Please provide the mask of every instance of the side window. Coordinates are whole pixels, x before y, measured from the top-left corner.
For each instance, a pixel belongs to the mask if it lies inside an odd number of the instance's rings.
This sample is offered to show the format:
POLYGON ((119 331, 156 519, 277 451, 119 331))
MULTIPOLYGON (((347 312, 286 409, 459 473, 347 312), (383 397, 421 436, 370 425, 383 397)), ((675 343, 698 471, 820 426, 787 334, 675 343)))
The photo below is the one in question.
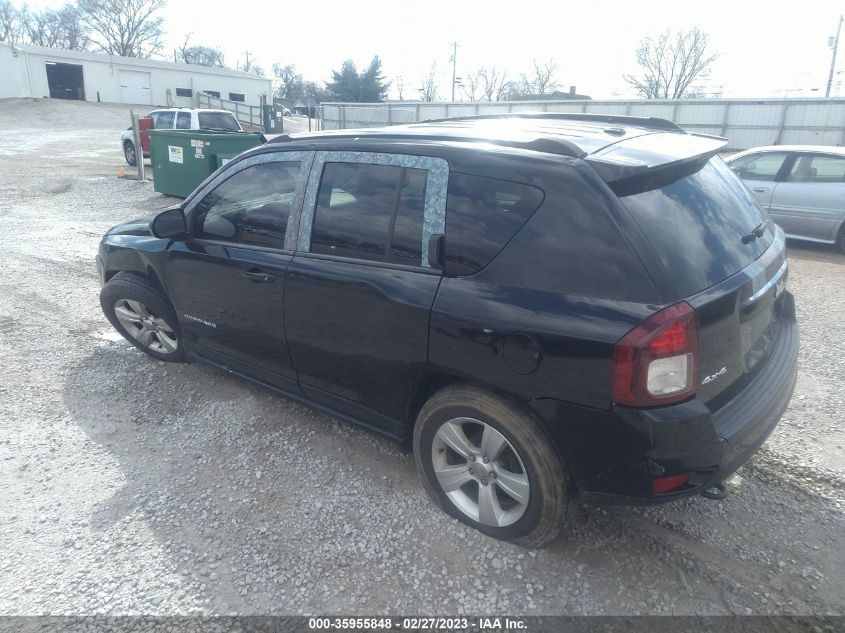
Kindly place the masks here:
POLYGON ((809 155, 802 154, 797 157, 787 178, 788 182, 815 183, 845 183, 845 157, 839 157, 827 155, 809 155))
POLYGON ((427 170, 386 165, 330 162, 325 165, 320 184, 311 235, 311 252, 418 266, 421 265, 424 205, 427 179, 427 170))
POLYGON ((176 119, 176 129, 191 129, 191 112, 178 112, 176 119))
POLYGON ((248 167, 230 177, 205 196, 196 208, 195 233, 198 238, 277 248, 284 248, 285 235, 300 167, 299 161, 265 163, 248 167))
POLYGON ((157 121, 156 119, 155 126, 156 128, 165 129, 169 129, 173 128, 175 114, 176 113, 172 111, 160 112, 157 121))
POLYGON ((156 128, 160 128, 159 122, 159 118, 161 113, 157 111, 154 111, 147 114, 147 117, 152 118, 153 122, 153 127, 156 128))
POLYGON ((765 181, 774 181, 787 155, 785 152, 766 152, 768 153, 753 154, 739 159, 730 163, 730 167, 742 180, 765 181))
POLYGON ((450 176, 446 212, 446 274, 461 275, 470 274, 479 270, 488 264, 511 239, 541 204, 544 197, 543 191, 533 186, 508 181, 453 172, 450 176))

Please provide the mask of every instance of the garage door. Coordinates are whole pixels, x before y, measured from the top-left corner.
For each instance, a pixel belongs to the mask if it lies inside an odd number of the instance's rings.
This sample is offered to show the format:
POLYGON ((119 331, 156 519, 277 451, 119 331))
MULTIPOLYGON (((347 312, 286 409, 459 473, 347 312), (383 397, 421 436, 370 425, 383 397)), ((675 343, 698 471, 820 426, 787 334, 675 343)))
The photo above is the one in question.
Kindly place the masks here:
POLYGON ((119 70, 119 77, 121 88, 121 101, 125 103, 138 104, 152 104, 150 85, 150 72, 119 70))

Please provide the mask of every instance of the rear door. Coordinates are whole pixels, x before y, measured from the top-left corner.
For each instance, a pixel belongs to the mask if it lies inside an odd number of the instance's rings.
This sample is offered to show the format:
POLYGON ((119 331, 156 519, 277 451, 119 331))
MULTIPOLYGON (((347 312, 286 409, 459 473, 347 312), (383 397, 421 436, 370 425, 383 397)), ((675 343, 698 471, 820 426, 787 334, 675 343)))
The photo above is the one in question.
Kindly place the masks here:
POLYGON ((699 341, 698 396, 715 408, 760 367, 775 345, 779 330, 787 272, 784 234, 766 216, 754 199, 719 158, 713 158, 700 170, 663 187, 620 198, 642 230, 661 265, 658 275, 667 281, 669 303, 686 300, 696 311, 699 341))
POLYGON ((289 391, 298 391, 286 344, 284 327, 285 271, 291 260, 296 243, 296 228, 312 152, 278 152, 257 155, 238 162, 218 175, 190 204, 188 214, 192 227, 191 239, 174 243, 169 249, 165 267, 165 285, 177 311, 184 338, 193 351, 215 362, 260 378, 289 391))
POLYGON ((836 237, 836 232, 845 214, 845 156, 841 156, 821 153, 802 153, 797 153, 783 181, 776 185, 771 202, 771 214, 785 230, 788 235, 832 242, 836 237))
POLYGON ((778 176, 784 167, 784 163, 788 156, 787 152, 763 152, 751 154, 737 159, 731 162, 730 167, 743 181, 764 209, 769 210, 772 197, 778 176))
POLYGON ((286 273, 285 322, 291 358, 304 393, 314 400, 346 412, 393 436, 401 433, 410 395, 427 365, 430 310, 440 281, 440 271, 428 264, 429 237, 443 232, 448 169, 445 159, 365 152, 316 152, 303 211, 297 250, 286 273))

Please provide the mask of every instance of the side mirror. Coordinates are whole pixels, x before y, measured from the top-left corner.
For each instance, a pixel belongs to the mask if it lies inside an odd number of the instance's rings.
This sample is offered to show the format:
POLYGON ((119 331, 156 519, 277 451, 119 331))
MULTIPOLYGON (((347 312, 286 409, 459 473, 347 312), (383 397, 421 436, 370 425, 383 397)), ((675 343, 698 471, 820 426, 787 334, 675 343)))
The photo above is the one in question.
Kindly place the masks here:
POLYGON ((187 225, 184 213, 181 207, 178 206, 167 209, 156 215, 151 224, 151 229, 152 233, 155 237, 165 239, 182 237, 187 235, 187 225))

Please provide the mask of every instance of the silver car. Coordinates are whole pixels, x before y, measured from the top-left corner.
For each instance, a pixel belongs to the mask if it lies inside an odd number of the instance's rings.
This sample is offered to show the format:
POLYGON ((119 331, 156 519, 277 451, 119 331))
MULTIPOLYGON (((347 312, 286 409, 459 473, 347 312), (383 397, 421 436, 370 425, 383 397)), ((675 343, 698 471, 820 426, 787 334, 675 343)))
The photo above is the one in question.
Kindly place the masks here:
POLYGON ((845 253, 845 148, 826 146, 782 146, 755 147, 727 158, 728 165, 745 183, 776 223, 783 227, 787 237, 836 244, 845 253))

